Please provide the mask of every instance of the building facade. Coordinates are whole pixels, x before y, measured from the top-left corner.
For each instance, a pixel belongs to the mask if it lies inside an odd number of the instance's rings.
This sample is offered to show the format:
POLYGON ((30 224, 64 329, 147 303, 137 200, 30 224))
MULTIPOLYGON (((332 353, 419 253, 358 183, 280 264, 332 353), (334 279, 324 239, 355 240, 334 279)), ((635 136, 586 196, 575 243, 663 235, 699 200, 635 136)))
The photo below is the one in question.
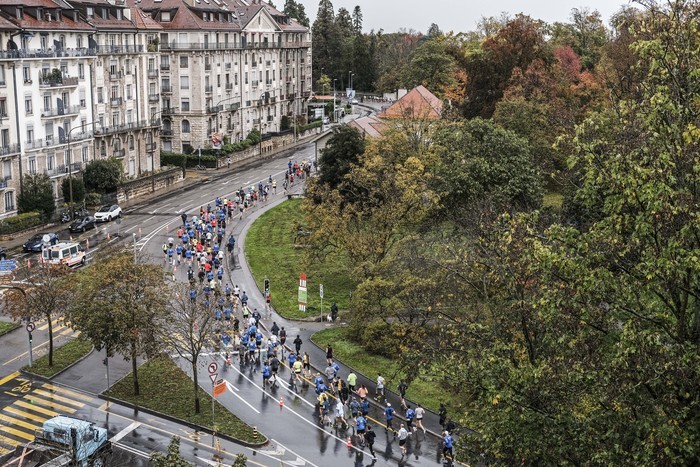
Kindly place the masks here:
POLYGON ((254 128, 264 134, 279 132, 303 114, 312 87, 310 31, 266 3, 228 0, 0 0, 0 219, 15 214, 24 175, 42 173, 49 175, 57 204, 63 201, 61 182, 65 177, 77 175, 90 160, 112 157, 122 160, 125 177, 135 178, 159 169, 159 151, 192 152, 198 148, 216 147, 225 140, 242 141, 254 128))

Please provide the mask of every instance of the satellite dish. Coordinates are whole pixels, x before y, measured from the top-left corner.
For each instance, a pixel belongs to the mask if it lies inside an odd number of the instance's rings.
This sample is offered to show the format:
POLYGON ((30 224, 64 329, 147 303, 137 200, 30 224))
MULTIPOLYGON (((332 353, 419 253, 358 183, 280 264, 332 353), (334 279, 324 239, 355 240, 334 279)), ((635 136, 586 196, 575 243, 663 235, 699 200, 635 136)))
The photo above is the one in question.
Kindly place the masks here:
POLYGON ((49 242, 51 237, 47 234, 44 234, 42 238, 42 240, 44 243, 48 243, 49 242))

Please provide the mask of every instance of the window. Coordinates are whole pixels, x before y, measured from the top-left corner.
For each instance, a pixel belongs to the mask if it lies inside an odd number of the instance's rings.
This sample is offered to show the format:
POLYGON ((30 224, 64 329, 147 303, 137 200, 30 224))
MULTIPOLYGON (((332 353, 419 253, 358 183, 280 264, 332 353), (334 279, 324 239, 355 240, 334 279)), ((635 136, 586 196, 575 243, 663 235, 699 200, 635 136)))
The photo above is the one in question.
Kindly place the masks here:
POLYGON ((103 93, 103 89, 102 87, 98 87, 97 90, 97 97, 98 103, 102 103, 104 102, 103 93))
POLYGON ((14 204, 14 193, 12 192, 6 192, 5 195, 5 211, 12 211, 15 209, 14 204))
POLYGON ((12 161, 10 160, 4 160, 3 163, 3 171, 2 175, 5 180, 9 180, 12 179, 12 161))
POLYGON ((247 84, 248 84, 248 72, 245 72, 244 75, 244 83, 247 84))
POLYGON ((33 128, 28 128, 27 131, 27 142, 33 142, 34 140, 34 133, 33 128))
POLYGON ((133 85, 129 84, 126 87, 126 98, 127 100, 131 100, 132 98, 132 86, 133 85))
POLYGON ((7 116, 7 112, 6 101, 4 99, 0 100, 0 115, 1 117, 5 117, 7 116))
POLYGON ((0 65, 0 85, 4 86, 6 84, 5 71, 5 67, 4 65, 0 65))
POLYGON ((83 37, 80 35, 79 34, 76 40, 76 45, 78 49, 83 48, 83 37))
POLYGON ((129 150, 134 150, 135 146, 134 142, 134 138, 133 135, 129 135, 128 142, 129 150))
POLYGON ((170 11, 162 11, 161 14, 161 21, 166 22, 170 22, 171 20, 171 16, 170 11))
POLYGON ((183 90, 188 90, 189 88, 189 77, 187 76, 181 76, 180 79, 180 89, 183 90))
POLYGON ((187 68, 188 66, 188 56, 183 56, 185 55, 181 56, 180 57, 180 68, 187 68))
POLYGON ((30 69, 28 66, 24 66, 23 69, 23 78, 25 83, 31 83, 31 74, 30 69))
POLYGON ((85 78, 84 69, 84 64, 80 63, 78 65, 78 72, 80 80, 85 78))
POLYGON ((86 106, 86 94, 84 89, 80 89, 79 94, 80 106, 83 108, 87 107, 86 106))
POLYGON ((55 155, 53 154, 49 154, 47 158, 47 169, 48 171, 52 171, 54 170, 55 160, 55 155))
POLYGON ((48 37, 46 36, 41 36, 40 39, 40 48, 43 50, 47 49, 48 45, 48 37))
POLYGON ((114 112, 112 115, 112 126, 117 127, 119 124, 119 114, 118 112, 114 112))
POLYGON ((181 125, 182 131, 182 133, 190 133, 190 124, 188 120, 183 120, 181 125))
POLYGON ((82 149, 82 161, 84 162, 88 162, 88 158, 89 152, 88 146, 83 146, 82 149))
POLYGON ((119 87, 115 85, 111 87, 111 98, 114 100, 118 99, 119 95, 119 87))
POLYGON ((43 96, 43 110, 46 111, 50 111, 51 109, 51 97, 50 95, 47 95, 43 96))
POLYGON ((190 108, 189 98, 184 98, 182 99, 181 100, 181 111, 185 112, 189 112, 190 108))
POLYGON ((35 174, 36 172, 36 159, 34 158, 32 158, 28 160, 28 172, 31 174, 35 174))

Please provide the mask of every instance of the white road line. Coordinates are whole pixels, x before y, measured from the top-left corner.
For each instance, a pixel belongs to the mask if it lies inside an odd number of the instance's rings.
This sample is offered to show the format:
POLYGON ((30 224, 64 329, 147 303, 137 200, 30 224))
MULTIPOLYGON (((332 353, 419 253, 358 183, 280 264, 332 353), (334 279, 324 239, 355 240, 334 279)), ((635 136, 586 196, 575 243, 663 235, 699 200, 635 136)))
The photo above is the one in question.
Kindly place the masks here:
MULTIPOLYGON (((154 218, 155 217, 154 215, 150 217, 142 221, 142 222, 146 222, 154 218)), ((151 214, 153 214, 152 212, 151 214)))
POLYGON ((131 227, 130 228, 125 230, 124 232, 127 233, 134 229, 138 227, 138 225, 135 225, 131 227))
POLYGON ((148 459, 150 458, 150 453, 146 453, 130 446, 125 445, 121 443, 113 443, 113 444, 126 451, 131 453, 145 458, 148 459))
MULTIPOLYGON (((277 441, 278 440, 271 439, 271 441, 275 443, 279 446, 288 451, 296 456, 297 456, 297 462, 300 458, 301 459, 310 465, 316 467, 318 467, 307 459, 301 456, 300 456, 295 452, 291 450, 277 441)), ((295 461, 292 465, 298 465, 295 461)), ((289 462, 284 462, 287 463, 289 462)))
POLYGON ((233 386, 230 382, 225 380, 226 386, 229 391, 240 400, 248 406, 254 411, 258 414, 260 414, 260 411, 258 410, 249 403, 243 398, 239 395, 233 390, 233 386))
POLYGON ((116 443, 118 442, 122 439, 141 425, 141 423, 139 422, 134 421, 128 426, 122 430, 118 433, 111 439, 112 443, 116 443))

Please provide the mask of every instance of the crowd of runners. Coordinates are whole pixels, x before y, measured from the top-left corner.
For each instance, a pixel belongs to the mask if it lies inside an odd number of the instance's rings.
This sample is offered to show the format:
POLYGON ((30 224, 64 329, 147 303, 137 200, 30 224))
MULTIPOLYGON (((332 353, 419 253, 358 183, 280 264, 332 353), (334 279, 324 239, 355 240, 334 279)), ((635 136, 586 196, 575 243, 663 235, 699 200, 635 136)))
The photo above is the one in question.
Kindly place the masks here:
MULTIPOLYGON (((238 364, 260 374, 263 388, 280 386, 279 375, 281 371, 288 371, 290 377, 284 381, 293 392, 313 385, 316 395, 319 425, 332 427, 338 433, 355 435, 361 448, 367 447, 375 460, 374 442, 376 435, 370 422, 383 428, 385 432, 397 439, 403 456, 407 455, 407 445, 411 436, 425 436, 426 429, 423 425, 425 409, 419 405, 414 407, 405 400, 407 385, 402 380, 396 389, 400 397, 400 407, 393 407, 385 398, 385 377, 377 375, 374 405, 380 407, 382 421, 370 419, 370 393, 364 384, 357 385, 357 375, 352 372, 342 377, 330 344, 326 350, 325 370, 313 371, 308 353, 300 351, 303 343, 299 334, 289 343, 286 329, 273 322, 268 332, 263 330, 260 321, 264 317, 271 319, 270 294, 266 293, 265 307, 262 311, 250 306, 248 294, 227 276, 226 253, 233 254, 235 247, 235 237, 226 230, 236 218, 241 219, 248 209, 276 194, 277 184, 271 175, 267 181, 238 190, 229 196, 217 197, 212 205, 202 206, 196 215, 181 214, 182 224, 176 231, 177 239, 171 237, 162 245, 164 260, 175 269, 179 265, 185 264, 190 287, 189 296, 193 302, 199 300, 199 293, 209 303, 215 303, 213 310, 215 325, 214 350, 220 352, 226 368, 232 366, 232 360, 237 354, 238 364)), ((441 405, 440 422, 443 428, 442 437, 444 459, 451 462, 452 456, 454 423, 447 419, 445 408, 441 405)), ((299 164, 290 160, 283 185, 285 190, 298 179, 309 175, 310 163, 299 164)))

